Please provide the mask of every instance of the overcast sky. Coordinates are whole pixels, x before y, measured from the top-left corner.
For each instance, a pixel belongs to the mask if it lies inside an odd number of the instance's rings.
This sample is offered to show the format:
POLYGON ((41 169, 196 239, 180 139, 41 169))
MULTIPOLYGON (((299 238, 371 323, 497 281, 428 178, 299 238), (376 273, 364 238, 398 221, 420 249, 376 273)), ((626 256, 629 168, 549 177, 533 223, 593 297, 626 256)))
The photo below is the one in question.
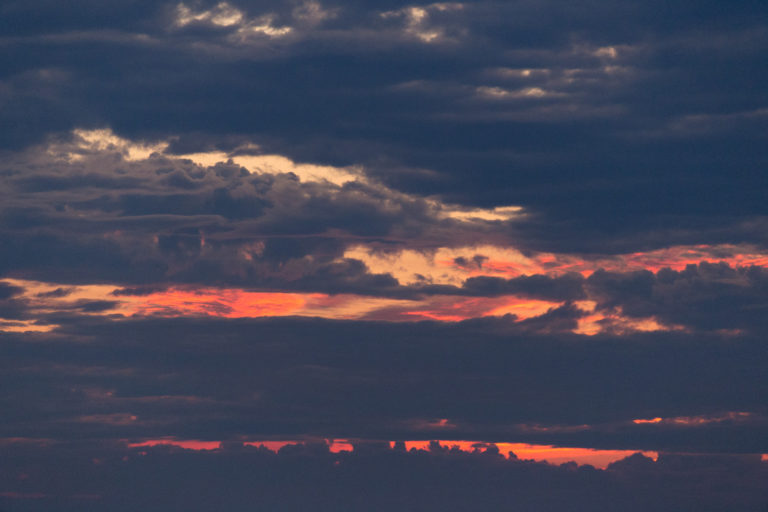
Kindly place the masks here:
POLYGON ((314 1, 4 0, 0 5, 0 504, 4 511, 233 510, 763 510, 768 501, 768 348, 768 5, 761 1, 488 0, 423 4, 394 1, 314 1))

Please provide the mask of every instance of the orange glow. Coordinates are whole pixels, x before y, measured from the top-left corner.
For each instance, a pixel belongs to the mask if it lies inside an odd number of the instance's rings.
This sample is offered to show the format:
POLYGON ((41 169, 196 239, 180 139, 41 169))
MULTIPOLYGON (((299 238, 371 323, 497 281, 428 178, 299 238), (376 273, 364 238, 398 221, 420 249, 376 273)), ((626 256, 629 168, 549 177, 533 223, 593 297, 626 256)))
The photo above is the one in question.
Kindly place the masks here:
POLYGON ((768 462, 768 454, 762 454, 761 459, 762 462, 768 462))
MULTIPOLYGON (((496 446, 502 455, 509 456, 510 452, 522 460, 532 460, 556 465, 572 461, 582 465, 587 464, 603 469, 613 462, 634 454, 638 450, 601 450, 586 448, 560 447, 549 445, 536 445, 521 443, 489 443, 461 440, 438 440, 440 447, 451 449, 456 449, 466 452, 485 452, 491 444, 496 446)), ((126 444, 130 448, 137 448, 161 446, 173 446, 196 451, 221 449, 222 442, 216 441, 182 440, 168 438, 151 440, 126 444)), ((243 442, 245 446, 263 447, 275 452, 286 446, 304 444, 308 440, 267 440, 243 442)), ((345 439, 324 439, 331 453, 352 452, 354 448, 351 442, 345 439)), ((417 440, 405 441, 406 450, 428 450, 431 441, 417 440)), ((655 460, 658 458, 658 452, 644 451, 642 454, 655 460)), ((390 448, 394 448, 396 442, 390 441, 390 448)))
POLYGON ((646 252, 631 253, 592 259, 586 259, 577 255, 546 253, 526 254, 512 248, 487 245, 470 246, 457 248, 440 248, 429 254, 414 250, 405 250, 384 254, 364 246, 352 247, 345 253, 345 257, 362 260, 374 273, 391 273, 401 284, 416 285, 424 283, 460 286, 468 277, 485 276, 508 278, 538 274, 554 276, 576 271, 586 278, 600 268, 617 273, 642 270, 657 272, 664 267, 679 271, 690 264, 723 262, 733 267, 756 265, 768 268, 768 255, 752 245, 712 245, 677 246, 646 252))
MULTIPOLYGON (((600 450, 584 448, 557 447, 549 445, 534 445, 522 443, 485 443, 469 441, 442 440, 438 442, 442 448, 455 448, 465 452, 484 451, 492 444, 496 446, 501 454, 507 454, 511 452, 520 459, 557 464, 573 461, 579 464, 589 464, 604 470, 609 464, 638 452, 634 450, 600 450)), ((406 450, 416 449, 421 450, 429 450, 430 441, 405 441, 406 450)), ((658 452, 647 451, 640 453, 655 460, 659 457, 658 452)), ((391 441, 390 446, 394 447, 395 443, 391 441)))
POLYGON ((346 440, 329 440, 329 449, 332 453, 349 452, 355 450, 352 444, 346 440))
POLYGON ((656 418, 648 419, 635 419, 634 418, 633 423, 638 424, 652 424, 659 423, 663 420, 662 419, 661 417, 654 417, 656 418))
POLYGON ((271 451, 276 452, 285 446, 292 445, 301 444, 301 441, 251 441, 242 443, 247 446, 262 447, 269 449, 271 451))
POLYGON ((148 440, 137 443, 128 443, 129 448, 164 446, 164 445, 180 447, 185 449, 198 451, 201 450, 215 450, 221 448, 221 442, 217 441, 184 440, 166 439, 157 439, 155 440, 148 440))
POLYGON ((579 301, 575 305, 586 313, 591 313, 578 318, 577 326, 573 333, 591 336, 606 331, 614 333, 620 333, 666 331, 680 331, 685 330, 685 326, 662 324, 655 317, 637 318, 624 317, 621 308, 617 308, 609 312, 593 312, 597 304, 593 301, 579 301))
POLYGON ((7 321, 0 319, 0 332, 15 332, 19 333, 34 332, 49 332, 60 326, 54 324, 40 325, 34 323, 34 321, 26 320, 21 320, 7 321))
POLYGON ((395 319, 400 315, 406 315, 420 319, 427 319, 452 322, 473 318, 511 314, 517 316, 521 320, 542 315, 550 309, 562 305, 562 303, 539 300, 524 299, 516 296, 459 298, 452 296, 436 296, 424 301, 424 304, 406 311, 392 311, 393 315, 385 319, 395 319))
POLYGON ((306 303, 306 297, 299 294, 283 293, 250 292, 234 289, 218 289, 204 288, 195 290, 173 289, 148 295, 142 298, 141 303, 137 304, 136 314, 140 315, 177 316, 212 316, 230 318, 281 316, 289 315, 298 312, 306 303))
MULTIPOLYGON (((67 285, 15 279, 3 279, 7 283, 24 289, 18 298, 24 302, 31 317, 63 311, 76 311, 83 315, 99 316, 110 315, 134 316, 243 318, 297 316, 355 320, 412 321, 428 320, 455 322, 473 318, 513 314, 520 320, 539 316, 563 303, 529 299, 517 296, 477 297, 434 295, 411 300, 342 294, 337 295, 245 290, 237 288, 225 288, 180 286, 147 295, 112 295, 118 285, 67 285), (81 308, 90 301, 105 301, 105 309, 87 310, 81 308)), ((577 272, 587 277, 599 268, 617 272, 648 270, 656 272, 662 268, 681 270, 690 264, 723 262, 733 267, 748 265, 768 266, 768 255, 749 245, 679 246, 647 252, 641 252, 587 260, 579 256, 549 253, 525 254, 513 248, 486 245, 460 248, 439 248, 432 252, 406 250, 390 253, 378 252, 365 246, 351 247, 344 256, 362 260, 372 273, 389 273, 403 285, 442 284, 460 287, 469 277, 484 276, 507 278, 537 274, 555 276, 568 272, 577 272)), ((595 311, 594 301, 584 300, 576 304, 586 314, 578 320, 577 334, 592 335, 607 331, 617 334, 640 331, 684 330, 683 326, 662 324, 657 318, 627 318, 619 311, 595 311)), ((0 332, 44 332, 57 329, 57 325, 37 325, 34 320, 12 320, 0 318, 0 332)), ((735 329, 721 334, 737 335, 735 329)), ((260 250, 255 243, 254 255, 260 250)))

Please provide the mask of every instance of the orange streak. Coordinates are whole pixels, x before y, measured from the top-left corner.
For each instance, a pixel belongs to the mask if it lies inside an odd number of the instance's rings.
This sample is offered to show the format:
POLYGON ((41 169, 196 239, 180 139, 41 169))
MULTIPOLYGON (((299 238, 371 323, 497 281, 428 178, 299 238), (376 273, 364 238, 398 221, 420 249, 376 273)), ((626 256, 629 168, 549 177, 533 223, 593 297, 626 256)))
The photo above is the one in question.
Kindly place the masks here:
POLYGON ((654 417, 656 418, 648 419, 635 419, 631 421, 636 424, 652 424, 659 423, 663 420, 662 419, 661 417, 654 417))
POLYGON ((306 305, 307 297, 300 294, 285 293, 251 292, 235 289, 223 289, 203 288, 196 290, 173 289, 148 295, 141 298, 141 302, 137 304, 135 313, 139 315, 176 316, 208 316, 232 318, 276 316, 283 316, 295 313, 306 305))
POLYGON ((384 318, 395 321, 401 315, 441 321, 454 322, 473 318, 511 314, 515 315, 520 320, 542 315, 550 309, 561 305, 563 303, 540 300, 525 299, 513 296, 464 298, 457 298, 453 296, 436 296, 425 300, 423 308, 404 310, 390 310, 390 315, 384 318))
POLYGON ((215 450, 221 448, 221 442, 217 441, 184 440, 163 439, 159 439, 155 440, 148 440, 137 443, 129 443, 128 448, 150 447, 166 445, 180 447, 185 449, 198 451, 201 450, 215 450))

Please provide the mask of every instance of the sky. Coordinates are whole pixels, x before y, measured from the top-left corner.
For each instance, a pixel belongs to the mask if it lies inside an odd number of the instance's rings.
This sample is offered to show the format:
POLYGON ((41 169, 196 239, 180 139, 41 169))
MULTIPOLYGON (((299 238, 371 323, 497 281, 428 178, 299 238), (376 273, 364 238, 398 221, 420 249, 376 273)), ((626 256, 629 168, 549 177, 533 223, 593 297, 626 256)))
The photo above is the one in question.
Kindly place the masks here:
POLYGON ((485 0, 437 3, 343 0, 230 1, 98 0, 4 0, 0 5, 0 503, 1 512, 279 510, 763 511, 768 505, 768 342, 768 4, 760 1, 485 0))

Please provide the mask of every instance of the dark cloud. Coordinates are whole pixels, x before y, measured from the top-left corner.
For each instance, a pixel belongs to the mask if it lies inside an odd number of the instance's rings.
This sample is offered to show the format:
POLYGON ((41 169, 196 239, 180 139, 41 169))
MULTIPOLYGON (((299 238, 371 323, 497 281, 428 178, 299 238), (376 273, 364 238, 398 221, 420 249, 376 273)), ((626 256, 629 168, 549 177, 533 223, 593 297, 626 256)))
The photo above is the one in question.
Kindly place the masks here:
POLYGON ((10 284, 9 283, 0 281, 0 300, 6 300, 22 293, 25 290, 21 287, 10 284))
POLYGON ((61 288, 61 287, 48 292, 41 292, 37 294, 37 297, 50 298, 60 298, 65 297, 71 294, 73 290, 69 289, 61 288))
POLYGON ((688 265, 682 272, 664 268, 655 274, 645 271, 624 274, 601 271, 596 272, 586 282, 590 296, 598 301, 598 307, 608 310, 618 308, 626 315, 633 317, 648 317, 653 316, 670 325, 680 325, 699 330, 743 330, 758 333, 765 332, 768 303, 768 275, 764 268, 755 266, 734 268, 724 263, 714 264, 702 262, 697 265, 688 265))
POLYGON ((82 135, 74 135, 67 139, 51 141, 46 145, 15 155, 1 170, 2 195, 5 199, 0 226, 4 250, 0 255, 0 274, 64 283, 108 282, 117 284, 192 283, 316 291, 392 295, 413 295, 419 291, 398 289, 398 283, 391 275, 371 273, 361 261, 343 257, 347 247, 369 243, 385 247, 433 250, 446 245, 464 245, 507 238, 497 223, 479 221, 465 222, 445 217, 445 205, 395 191, 377 182, 351 181, 340 184, 299 178, 287 169, 278 168, 252 174, 231 162, 206 167, 157 154, 141 160, 130 159, 129 141, 117 142, 103 150, 92 149, 82 135), (48 255, 56 255, 55 266, 48 255))
POLYGON ((233 443, 213 452, 196 452, 170 447, 128 449, 117 444, 62 444, 50 446, 6 444, 0 448, 6 470, 0 475, 0 482, 6 490, 0 497, 1 503, 10 510, 109 510, 118 512, 140 509, 149 511, 172 510, 206 511, 219 506, 235 512, 262 509, 289 511, 309 510, 358 510, 383 511, 395 510, 454 511, 492 510, 589 511, 701 510, 709 512, 757 510, 765 504, 766 465, 756 457, 721 457, 662 454, 656 462, 639 454, 615 463, 605 471, 572 463, 559 466, 505 458, 490 448, 487 452, 463 453, 433 444, 429 450, 398 451, 372 443, 358 443, 354 452, 333 454, 323 442, 303 445, 284 447, 276 454, 264 449, 233 443), (48 460, 48 466, 30 468, 30 460, 48 460), (205 486, 194 486, 190 482, 205 482, 205 486), (704 494, 701 489, 716 489, 704 494))
POLYGON ((463 285, 463 290, 469 293, 483 296, 504 295, 519 295, 548 300, 577 300, 585 298, 583 287, 584 279, 580 274, 569 273, 558 277, 553 277, 542 275, 521 276, 516 278, 508 279, 487 276, 473 277, 468 278, 463 285))
MULTIPOLYGON (((303 4, 232 2, 223 6, 208 2, 128 3, 117 9, 76 9, 35 2, 4 4, 2 116, 15 129, 5 133, 3 145, 14 148, 73 127, 113 126, 119 133, 146 140, 179 136, 175 147, 183 147, 185 137, 223 147, 244 136, 271 150, 305 161, 365 165, 368 172, 400 190, 469 205, 522 204, 539 221, 515 230, 520 243, 535 248, 623 251, 669 245, 669 233, 686 240, 766 243, 760 230, 745 228, 745 224, 765 221, 765 189, 760 170, 767 160, 763 140, 768 100, 762 84, 767 33, 764 4, 747 1, 725 9, 713 3, 671 6, 664 2, 645 2, 641 6, 621 1, 575 4, 560 1, 504 3, 482 1, 442 7, 399 2, 303 4), (189 8, 188 24, 179 8, 189 8)), ((242 207, 230 204, 223 207, 242 216, 242 207)))
POLYGON ((186 319, 113 321, 90 318, 50 318, 63 326, 52 334, 4 335, 2 401, 6 412, 0 437, 163 437, 224 440, 242 436, 261 437, 314 435, 323 437, 405 439, 437 437, 633 449, 696 451, 766 452, 766 353, 761 339, 663 333, 589 337, 564 334, 555 328, 560 321, 573 328, 573 311, 567 308, 517 324, 508 319, 481 319, 456 324, 325 321, 309 319, 219 320, 186 319), (669 418, 659 424, 634 424, 632 419, 669 418), (435 419, 447 418, 455 427, 442 430, 435 419), (701 418, 692 424, 674 422, 674 418, 701 418))
POLYGON ((27 301, 19 296, 23 294, 24 288, 19 286, 13 285, 7 282, 0 281, 0 318, 15 320, 21 319, 26 317, 27 301))
MULTIPOLYGON (((51 288, 0 280, 0 330, 52 329, 51 333, 0 333, 0 507, 12 510, 307 510, 754 510, 765 505, 765 467, 753 456, 730 458, 663 455, 656 463, 637 455, 602 471, 570 465, 559 467, 437 449, 407 454, 360 442, 354 456, 329 454, 326 445, 287 448, 278 455, 236 445, 245 438, 463 439, 688 452, 768 453, 766 318, 768 278, 763 268, 701 262, 678 271, 649 263, 655 271, 599 270, 586 279, 579 274, 498 274, 480 246, 515 250, 560 261, 595 260, 631 264, 632 253, 687 245, 705 257, 734 260, 743 247, 758 255, 768 247, 767 108, 768 3, 762 2, 579 1, 537 0, 418 4, 401 1, 98 1, 8 0, 0 5, 0 126, 0 206, 0 277, 46 281, 51 288), (167 290, 193 291, 204 286, 434 300, 447 307, 510 295, 558 303, 538 318, 490 317, 455 323, 401 323, 304 319, 222 320, 106 317, 124 301, 167 290), (383 259, 404 249, 427 260, 442 248, 474 248, 475 257, 452 254, 412 284, 349 255, 351 247, 383 259), (228 448, 211 454, 156 447, 141 455, 117 441, 166 436, 226 441, 228 448), (353 178, 347 183, 310 179, 300 164, 332 166, 353 178), (111 300, 75 295, 69 284, 113 284, 111 300), (207 151, 223 152, 222 162, 203 166, 176 156, 207 151), (291 158, 244 169, 237 156, 291 158), (587 319, 603 328, 596 337, 573 334, 587 319), (489 209, 515 205, 523 208, 506 219, 489 209), (46 448, 7 439, 50 439, 46 448), (481 207, 491 221, 470 217, 481 207), (636 326, 676 331, 637 332, 636 326)), ((405 257, 390 268, 399 276, 411 272, 405 257)))

